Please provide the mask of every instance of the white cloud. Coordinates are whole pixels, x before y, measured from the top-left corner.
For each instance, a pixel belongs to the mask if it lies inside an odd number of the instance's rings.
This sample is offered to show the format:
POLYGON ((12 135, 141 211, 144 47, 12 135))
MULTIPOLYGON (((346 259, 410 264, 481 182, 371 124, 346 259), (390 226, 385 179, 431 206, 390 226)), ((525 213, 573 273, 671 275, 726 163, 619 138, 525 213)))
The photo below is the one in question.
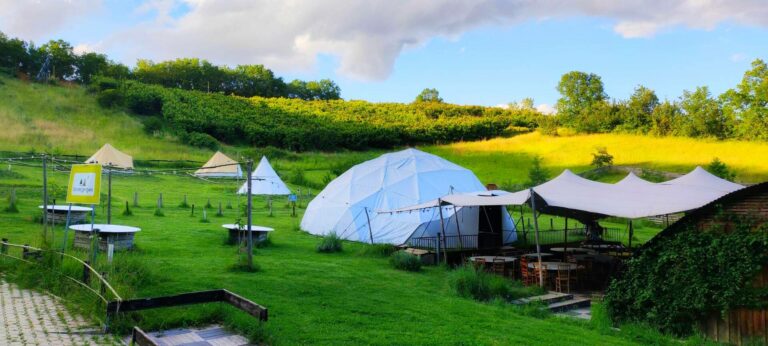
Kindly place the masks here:
POLYGON ((536 110, 544 114, 554 114, 556 113, 556 109, 552 106, 548 104, 541 104, 536 106, 536 110))
MULTIPOLYGON (((136 7, 136 13, 154 15, 155 20, 141 23, 105 38, 101 47, 119 52, 122 61, 132 63, 138 58, 167 59, 186 56, 202 57, 225 65, 262 63, 277 70, 302 70, 314 67, 318 54, 332 55, 339 58, 338 72, 346 76, 366 80, 384 79, 390 75, 397 57, 405 50, 423 45, 435 37, 454 39, 466 32, 484 26, 509 26, 527 20, 552 20, 566 17, 585 16, 609 19, 615 32, 625 38, 650 37, 674 26, 708 30, 725 21, 745 25, 768 26, 768 7, 763 0, 646 0, 624 1, 584 0, 453 0, 431 1, 387 0, 350 1, 346 0, 236 0, 224 1, 190 0, 150 0, 136 7), (177 11, 183 5, 187 12, 177 11)), ((27 3, 22 0, 0 0, 0 29, 24 37, 40 35, 53 32, 97 6, 96 0, 54 0, 44 3, 27 3)))
POLYGON ((746 55, 742 53, 735 53, 730 56, 730 60, 733 62, 737 62, 735 63, 741 62, 747 59, 746 55))
POLYGON ((80 55, 86 53, 96 52, 98 51, 97 46, 99 45, 94 45, 82 43, 77 45, 73 47, 73 52, 76 54, 80 55))
POLYGON ((0 30, 12 37, 19 37, 26 40, 48 40, 51 33, 63 28, 77 19, 91 14, 97 11, 101 5, 101 0, 56 0, 36 1, 14 0, 0 0, 0 30))

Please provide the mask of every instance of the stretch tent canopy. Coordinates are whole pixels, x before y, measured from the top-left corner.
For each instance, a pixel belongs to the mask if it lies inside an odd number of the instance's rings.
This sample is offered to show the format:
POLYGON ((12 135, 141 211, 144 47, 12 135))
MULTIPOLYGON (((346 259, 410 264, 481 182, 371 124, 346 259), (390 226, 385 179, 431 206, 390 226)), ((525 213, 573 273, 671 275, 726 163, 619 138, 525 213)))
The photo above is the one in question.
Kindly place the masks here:
MULTIPOLYGON (((712 175, 699 166, 691 172, 668 182, 652 183, 631 174, 618 183, 612 184, 597 182, 580 177, 567 169, 557 177, 532 189, 536 196, 543 202, 542 209, 556 211, 575 211, 596 217, 614 216, 631 219, 677 213, 699 208, 729 193, 745 187, 712 175)), ((513 193, 472 193, 446 196, 420 204, 382 212, 401 212, 420 209, 433 208, 439 205, 471 206, 520 205, 528 203, 531 196, 531 190, 524 190, 513 193)))
POLYGON ((102 146, 98 151, 85 161, 85 163, 95 163, 116 168, 124 169, 128 170, 133 169, 133 160, 131 156, 120 151, 115 148, 108 143, 102 146))
MULTIPOLYGON (((258 165, 251 175, 253 179, 251 183, 252 195, 290 195, 291 192, 272 167, 265 156, 263 156, 258 165)), ((238 194, 247 194, 247 182, 245 182, 238 191, 238 194)))
POLYGON ((233 177, 237 178, 242 176, 242 171, 240 165, 235 161, 219 151, 217 151, 201 168, 195 171, 194 175, 202 177, 233 177))

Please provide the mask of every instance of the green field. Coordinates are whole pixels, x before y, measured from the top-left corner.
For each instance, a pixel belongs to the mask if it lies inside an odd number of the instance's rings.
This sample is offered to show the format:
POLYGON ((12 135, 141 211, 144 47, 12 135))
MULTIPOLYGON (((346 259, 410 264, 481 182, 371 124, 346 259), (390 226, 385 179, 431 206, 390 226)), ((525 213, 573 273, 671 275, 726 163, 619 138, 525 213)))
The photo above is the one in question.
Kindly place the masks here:
MULTIPOLYGON (((224 287, 270 308, 270 318, 263 330, 255 329, 253 319, 231 309, 215 305, 157 310, 133 315, 116 325, 124 330, 133 322, 148 330, 220 320, 244 333, 254 333, 272 344, 454 344, 458 345, 555 344, 676 344, 682 341, 659 335, 641 326, 627 325, 616 331, 606 327, 604 318, 588 323, 550 316, 534 317, 530 313, 500 302, 482 303, 458 297, 448 284, 452 269, 432 266, 417 274, 393 270, 385 258, 363 254, 369 245, 345 242, 342 254, 319 254, 314 250, 320 239, 297 229, 303 208, 297 217, 290 217, 286 201, 276 201, 275 217, 267 216, 264 199, 256 199, 254 223, 275 228, 270 246, 256 250, 255 260, 262 270, 251 274, 233 269, 240 255, 235 246, 225 244, 226 231, 219 226, 242 218, 236 207, 245 201, 235 194, 238 182, 208 182, 185 175, 114 176, 113 223, 133 225, 143 229, 137 236, 137 250, 117 255, 119 259, 138 267, 143 274, 140 285, 117 285, 126 297, 144 297, 224 287), (214 217, 215 210, 209 210, 210 223, 202 223, 200 209, 209 199, 213 205, 232 203, 236 209, 224 209, 224 217, 214 217), (126 201, 130 202, 135 191, 139 194, 140 207, 133 209, 134 216, 121 216, 126 201), (165 217, 153 216, 158 194, 163 192, 165 217), (194 217, 188 208, 179 207, 184 195, 198 208, 194 217)), ((532 157, 539 154, 552 177, 565 168, 586 171, 595 146, 604 145, 616 158, 616 163, 683 172, 716 156, 735 168, 739 178, 750 182, 768 177, 766 163, 754 158, 768 148, 765 144, 744 142, 702 142, 686 139, 615 135, 547 137, 535 133, 486 141, 421 147, 475 171, 483 182, 518 184, 525 182, 532 157), (682 143, 688 150, 672 150, 667 147, 682 143)), ((104 111, 83 89, 35 85, 9 79, 0 79, 0 121, 6 126, 0 137, 0 151, 42 152, 89 155, 106 141, 139 159, 184 159, 205 161, 212 152, 188 147, 171 137, 146 135, 140 117, 117 111, 104 111)), ((0 235, 15 243, 41 244, 41 226, 35 222, 41 202, 42 176, 40 168, 14 164, 0 169, 0 235), (17 189, 20 213, 3 212, 10 189, 17 189)), ((329 177, 351 165, 380 155, 383 151, 321 153, 315 152, 296 153, 227 146, 222 149, 233 157, 246 153, 269 152, 275 169, 289 182, 305 180, 303 186, 292 184, 292 188, 306 192, 311 184, 313 193, 329 177)), ((50 171, 50 190, 58 201, 63 200, 67 171, 50 171)), ((637 240, 643 242, 654 235, 659 228, 643 224, 637 230, 637 240)), ((14 262, 4 259, 0 267, 12 278, 14 262)), ((105 221, 104 205, 97 207, 97 221, 105 221)), ((63 226, 55 228, 55 242, 61 242, 63 226)), ((86 299, 67 295, 83 308, 86 299)), ((116 281, 125 280, 125 273, 112 273, 116 281)), ((626 227, 620 219, 609 227, 626 227)), ((557 229, 563 219, 553 220, 557 229)), ((697 344, 698 339, 682 340, 697 344)), ((547 215, 541 220, 548 225, 547 215)))

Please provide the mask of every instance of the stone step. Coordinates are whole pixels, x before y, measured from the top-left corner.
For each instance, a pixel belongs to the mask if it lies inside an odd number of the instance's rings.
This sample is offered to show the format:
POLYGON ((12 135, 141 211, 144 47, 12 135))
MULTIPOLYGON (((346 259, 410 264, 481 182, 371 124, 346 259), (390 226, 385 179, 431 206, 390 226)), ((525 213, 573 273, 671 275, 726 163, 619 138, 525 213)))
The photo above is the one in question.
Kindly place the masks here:
POLYGON ((591 299, 587 298, 575 298, 577 299, 572 299, 561 301, 554 303, 548 305, 549 310, 553 312, 562 312, 574 309, 587 307, 591 306, 591 299))
POLYGON ((513 301, 514 304, 523 305, 535 301, 539 301, 547 305, 569 300, 573 299, 573 295, 571 294, 551 291, 546 294, 537 296, 524 298, 513 301))

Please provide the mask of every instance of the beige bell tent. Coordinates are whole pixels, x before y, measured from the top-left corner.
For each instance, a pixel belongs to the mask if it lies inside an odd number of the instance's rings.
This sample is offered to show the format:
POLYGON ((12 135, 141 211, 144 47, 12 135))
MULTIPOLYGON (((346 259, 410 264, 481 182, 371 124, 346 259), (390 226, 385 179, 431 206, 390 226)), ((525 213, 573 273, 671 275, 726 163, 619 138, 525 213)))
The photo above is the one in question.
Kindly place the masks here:
POLYGON ((122 152, 107 143, 102 146, 95 154, 85 161, 85 163, 97 163, 103 166, 109 166, 122 169, 129 170, 133 169, 133 157, 122 152))
POLYGON ((219 151, 218 151, 203 165, 204 166, 193 173, 197 176, 202 177, 224 177, 237 178, 242 177, 242 170, 240 165, 235 161, 219 151))

